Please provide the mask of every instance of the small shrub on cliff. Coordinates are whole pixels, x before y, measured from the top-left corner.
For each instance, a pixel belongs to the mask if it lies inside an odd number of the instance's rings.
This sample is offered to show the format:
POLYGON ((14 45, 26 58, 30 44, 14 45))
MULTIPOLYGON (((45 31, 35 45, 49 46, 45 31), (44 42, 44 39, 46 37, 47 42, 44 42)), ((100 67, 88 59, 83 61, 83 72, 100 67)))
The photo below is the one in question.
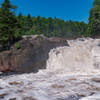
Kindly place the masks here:
POLYGON ((20 49, 21 47, 21 46, 20 42, 17 42, 15 46, 17 48, 15 49, 20 49))

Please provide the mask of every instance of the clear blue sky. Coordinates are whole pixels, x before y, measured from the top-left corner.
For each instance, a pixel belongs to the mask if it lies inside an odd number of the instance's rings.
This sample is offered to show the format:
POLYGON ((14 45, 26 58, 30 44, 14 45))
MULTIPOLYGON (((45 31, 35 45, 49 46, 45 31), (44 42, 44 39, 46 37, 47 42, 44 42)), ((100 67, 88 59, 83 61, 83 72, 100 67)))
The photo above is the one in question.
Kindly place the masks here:
MULTIPOLYGON (((20 12, 22 12, 23 15, 27 15, 29 13, 33 16, 37 16, 39 15, 43 17, 52 17, 57 16, 55 17, 60 18, 66 20, 81 21, 88 22, 88 18, 90 9, 92 6, 93 0, 11 0, 12 3, 18 6, 17 13, 18 14, 20 12)), ((0 2, 1 4, 3 0, 0 0, 0 2)))

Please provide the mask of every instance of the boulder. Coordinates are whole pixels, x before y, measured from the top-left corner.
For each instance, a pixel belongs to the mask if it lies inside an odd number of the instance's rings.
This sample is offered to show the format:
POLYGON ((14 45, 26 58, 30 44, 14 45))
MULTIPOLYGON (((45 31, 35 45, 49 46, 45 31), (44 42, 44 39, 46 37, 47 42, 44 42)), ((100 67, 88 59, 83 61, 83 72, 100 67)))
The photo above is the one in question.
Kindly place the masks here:
POLYGON ((0 53, 0 72, 14 72, 23 73, 38 72, 39 69, 46 69, 46 62, 48 58, 48 53, 49 53, 51 49, 61 46, 68 46, 68 44, 66 40, 67 39, 57 38, 58 37, 52 38, 48 38, 43 36, 34 35, 30 36, 24 36, 22 40, 17 43, 20 45, 20 48, 17 48, 15 43, 14 45, 13 45, 9 51, 4 51, 0 53))

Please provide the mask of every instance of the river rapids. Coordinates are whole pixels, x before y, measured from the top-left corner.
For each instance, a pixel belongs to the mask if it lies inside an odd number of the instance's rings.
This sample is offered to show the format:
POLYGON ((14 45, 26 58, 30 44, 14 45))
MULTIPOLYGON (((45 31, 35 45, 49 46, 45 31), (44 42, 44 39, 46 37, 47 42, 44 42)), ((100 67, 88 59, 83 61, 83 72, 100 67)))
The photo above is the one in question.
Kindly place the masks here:
POLYGON ((68 42, 69 46, 67 46, 56 48, 51 50, 49 54, 49 58, 47 61, 47 65, 46 69, 43 69, 38 72, 39 73, 33 74, 35 73, 17 75, 13 75, 2 77, 0 77, 0 100, 100 100, 100 39, 93 39, 89 38, 85 39, 86 38, 80 38, 80 39, 65 41, 68 42))

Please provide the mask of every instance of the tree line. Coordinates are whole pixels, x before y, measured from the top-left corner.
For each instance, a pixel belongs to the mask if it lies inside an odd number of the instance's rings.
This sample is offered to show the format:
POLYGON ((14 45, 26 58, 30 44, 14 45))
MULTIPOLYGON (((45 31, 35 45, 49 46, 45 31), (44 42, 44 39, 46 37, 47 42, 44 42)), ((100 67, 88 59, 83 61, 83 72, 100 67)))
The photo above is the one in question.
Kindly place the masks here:
POLYGON ((21 12, 18 17, 17 17, 19 22, 22 27, 22 33, 21 31, 22 35, 38 34, 36 35, 38 35, 42 34, 48 37, 55 37, 55 36, 59 37, 72 38, 81 37, 83 33, 84 34, 85 33, 87 26, 88 25, 83 22, 74 22, 70 20, 71 21, 66 21, 56 18, 57 17, 53 18, 49 17, 49 18, 40 17, 40 16, 35 17, 31 17, 31 16, 29 13, 28 16, 22 16, 21 12))
POLYGON ((15 10, 17 7, 11 4, 10 1, 11 0, 4 0, 0 7, 0 45, 9 47, 14 43, 19 40, 20 40, 23 35, 39 35, 43 34, 44 36, 51 37, 61 37, 71 39, 85 36, 89 37, 88 36, 92 37, 100 35, 100 4, 100 0, 94 0, 93 5, 93 7, 90 12, 89 23, 87 24, 83 22, 73 21, 65 21, 61 19, 55 17, 55 18, 50 17, 48 18, 38 16, 36 17, 32 16, 29 14, 26 16, 22 15, 21 13, 18 15, 16 15, 15 10))

